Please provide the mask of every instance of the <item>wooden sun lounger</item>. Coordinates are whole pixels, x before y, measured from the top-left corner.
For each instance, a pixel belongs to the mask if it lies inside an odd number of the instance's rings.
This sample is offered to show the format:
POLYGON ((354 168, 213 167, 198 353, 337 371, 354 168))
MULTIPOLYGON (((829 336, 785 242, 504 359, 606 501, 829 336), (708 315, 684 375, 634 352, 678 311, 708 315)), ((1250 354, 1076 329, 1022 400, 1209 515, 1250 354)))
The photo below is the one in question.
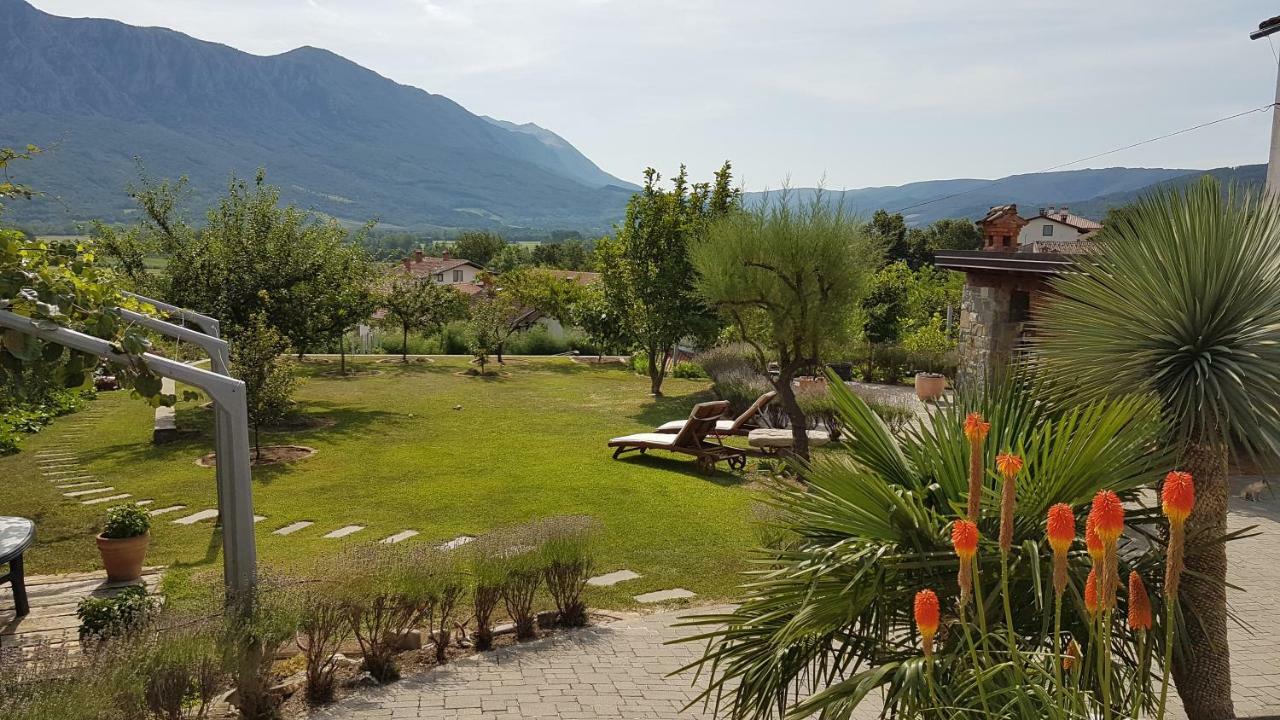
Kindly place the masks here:
POLYGON ((657 432, 641 433, 614 438, 607 445, 616 449, 613 454, 614 460, 628 452, 646 453, 649 449, 657 449, 694 456, 699 469, 709 473, 717 462, 724 461, 733 469, 745 469, 746 455, 742 449, 726 446, 718 442, 709 442, 707 438, 715 428, 715 424, 728 407, 728 401, 715 401, 695 405, 683 427, 675 434, 657 432))
MULTIPOLYGON (((770 391, 763 394, 745 411, 734 420, 717 420, 714 428, 709 434, 717 436, 747 436, 755 427, 752 421, 766 405, 773 400, 776 395, 776 391, 770 391)), ((665 423, 655 430, 659 433, 679 433, 689 420, 676 420, 665 423)))

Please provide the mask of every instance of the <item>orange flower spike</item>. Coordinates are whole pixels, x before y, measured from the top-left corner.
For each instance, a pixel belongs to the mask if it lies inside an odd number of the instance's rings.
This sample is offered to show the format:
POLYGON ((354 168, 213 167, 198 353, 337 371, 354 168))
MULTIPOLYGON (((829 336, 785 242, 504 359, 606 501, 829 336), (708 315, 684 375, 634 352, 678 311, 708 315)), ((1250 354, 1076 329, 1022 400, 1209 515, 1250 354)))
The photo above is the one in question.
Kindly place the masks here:
POLYGON ((1054 554, 1053 559, 1053 584, 1056 595, 1060 597, 1065 590, 1068 578, 1067 565, 1067 554, 1075 536, 1075 519, 1071 506, 1062 502, 1050 508, 1047 515, 1046 533, 1054 554))
POLYGON ((984 441, 990 429, 990 423, 985 422, 981 414, 976 412, 971 412, 966 417, 964 425, 964 432, 967 439, 972 443, 980 443, 984 441))
POLYGON ((1138 631, 1149 631, 1152 626, 1152 611, 1149 597, 1140 575, 1135 571, 1131 571, 1128 584, 1128 624, 1131 630, 1138 631))
POLYGON ((1091 569, 1086 581, 1084 593, 1084 601, 1086 609, 1090 616, 1096 616, 1099 606, 1099 601, 1096 569, 1091 569))
POLYGON ((917 626, 922 638, 922 646, 925 657, 931 657, 933 648, 933 640, 938 628, 940 620, 940 608, 938 598, 932 590, 921 590, 914 597, 914 616, 917 626))
POLYGON ((1014 523, 1013 519, 1016 501, 1016 477, 1023 467, 1023 461, 1021 457, 1008 453, 1004 453, 997 456, 996 461, 997 467, 1004 479, 1001 495, 999 545, 1001 552, 1006 553, 1011 551, 1013 539, 1014 523))
POLYGON ((1123 532, 1124 528, 1124 507, 1114 491, 1104 490, 1096 494, 1092 504, 1091 514, 1095 519, 1095 530, 1099 539, 1107 546, 1114 544, 1123 532))
POLYGON ((1085 529, 1085 539, 1088 552, 1093 562, 1096 564, 1101 562, 1103 557, 1105 548, 1101 539, 1098 535, 1096 529, 1096 519, 1092 512, 1087 517, 1085 529))
POLYGON ((1010 453, 997 454, 996 462, 997 468, 1006 481, 1014 479, 1022 469, 1024 465, 1024 461, 1020 456, 1010 453))
POLYGON ((970 466, 967 505, 967 516, 970 521, 975 522, 979 519, 983 483, 983 467, 985 460, 985 456, 982 450, 982 445, 990 429, 990 424, 984 421, 979 413, 974 412, 967 415, 964 425, 964 433, 970 444, 970 466))
POLYGON ((1065 654, 1062 659, 1063 669, 1069 672, 1074 666, 1080 662, 1081 658, 1081 654, 1080 647, 1072 637, 1068 642, 1065 654))
POLYGON ((1047 516, 1046 533, 1050 544, 1055 554, 1064 554, 1068 551, 1075 538, 1075 518, 1071 506, 1065 503, 1059 503, 1050 507, 1047 516))
POLYGON ((979 537, 979 532, 976 524, 967 520, 957 520, 953 526, 952 531, 952 542, 956 553, 962 562, 971 562, 976 555, 979 537))
POLYGON ((1181 523, 1185 521, 1192 511, 1195 499, 1195 492, 1193 479, 1191 473, 1172 471, 1166 476, 1161 496, 1163 513, 1169 518, 1171 523, 1181 523))

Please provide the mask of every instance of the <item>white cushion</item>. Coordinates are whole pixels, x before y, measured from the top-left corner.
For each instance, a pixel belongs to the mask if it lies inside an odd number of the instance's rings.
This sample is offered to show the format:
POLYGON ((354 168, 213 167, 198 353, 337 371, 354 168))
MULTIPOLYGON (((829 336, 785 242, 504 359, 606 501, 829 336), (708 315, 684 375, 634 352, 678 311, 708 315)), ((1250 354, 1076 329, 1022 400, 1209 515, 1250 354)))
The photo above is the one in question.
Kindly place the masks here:
POLYGON ((651 433, 639 433, 611 439, 609 444, 639 444, 670 445, 674 443, 677 435, 649 432, 651 433))
MULTIPOLYGON (((676 420, 665 423, 657 428, 657 432, 668 433, 677 433, 684 428, 688 421, 686 420, 676 420)), ((716 422, 715 432, 720 433, 726 433, 732 429, 734 422, 733 420, 721 420, 716 422)))

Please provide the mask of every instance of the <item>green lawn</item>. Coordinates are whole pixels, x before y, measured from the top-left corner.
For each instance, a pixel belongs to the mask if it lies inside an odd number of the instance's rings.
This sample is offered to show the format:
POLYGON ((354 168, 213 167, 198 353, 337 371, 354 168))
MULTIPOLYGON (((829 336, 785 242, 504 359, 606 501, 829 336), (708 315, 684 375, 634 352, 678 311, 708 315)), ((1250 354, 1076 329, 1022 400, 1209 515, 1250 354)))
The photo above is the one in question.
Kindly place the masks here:
MULTIPOLYGON (((685 416, 693 403, 709 398, 707 381, 666 380, 667 397, 656 401, 646 395, 648 380, 618 369, 596 369, 559 359, 512 359, 503 378, 484 379, 462 376, 466 360, 451 357, 428 364, 370 364, 380 375, 345 379, 324 376, 334 365, 303 365, 297 397, 306 413, 332 419, 332 426, 305 431, 263 433, 264 443, 309 445, 319 452, 295 464, 255 469, 254 509, 268 519, 256 525, 261 562, 280 566, 353 543, 375 541, 409 528, 421 534, 405 542, 436 542, 550 515, 587 514, 603 526, 597 562, 600 573, 628 567, 645 577, 609 589, 590 591, 589 602, 601 607, 627 607, 636 593, 682 586, 708 600, 729 597, 755 538, 750 522, 753 494, 736 474, 697 474, 690 461, 649 456, 614 461, 604 443, 611 436, 650 429, 660 422, 685 416), (343 540, 322 539, 323 534, 346 524, 366 525, 366 530, 343 540), (272 536, 271 531, 302 519, 316 524, 289 536, 272 536)), ((36 471, 36 450, 65 447, 79 451, 88 473, 139 499, 155 499, 153 508, 182 503, 190 509, 156 519, 148 562, 176 567, 220 567, 220 539, 210 522, 180 527, 169 520, 216 504, 214 471, 196 466, 194 458, 212 449, 208 430, 212 413, 193 402, 179 406, 179 427, 203 429, 199 434, 165 446, 151 445, 151 411, 143 402, 116 391, 101 394, 93 406, 108 410, 80 440, 59 440, 75 416, 63 418, 25 442, 23 453, 0 459, 4 490, 0 512, 36 518, 39 538, 26 563, 31 574, 92 569, 100 566, 93 538, 105 508, 68 500, 36 471)))

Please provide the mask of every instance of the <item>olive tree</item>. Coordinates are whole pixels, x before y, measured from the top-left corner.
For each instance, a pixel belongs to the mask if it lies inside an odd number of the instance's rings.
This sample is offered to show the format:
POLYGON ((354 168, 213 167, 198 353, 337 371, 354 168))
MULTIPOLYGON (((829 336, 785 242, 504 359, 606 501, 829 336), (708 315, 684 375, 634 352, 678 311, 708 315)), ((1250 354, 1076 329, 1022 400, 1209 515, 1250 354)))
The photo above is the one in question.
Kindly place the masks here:
POLYGON ((407 362, 407 341, 409 333, 414 330, 425 331, 435 330, 451 320, 458 319, 464 314, 465 302, 461 293, 447 285, 435 283, 426 278, 419 278, 407 274, 397 276, 385 287, 378 297, 377 302, 385 313, 379 322, 384 326, 402 330, 402 362, 407 362))
POLYGON ((777 359, 779 372, 771 379, 793 430, 793 452, 802 459, 808 459, 807 421, 793 391, 792 381, 800 371, 818 366, 823 347, 844 336, 866 290, 871 271, 879 264, 881 250, 878 242, 867 233, 864 225, 838 207, 830 205, 821 193, 805 206, 794 207, 785 192, 752 210, 731 213, 711 223, 705 238, 692 246, 691 257, 698 274, 697 286, 708 302, 731 321, 744 342, 753 348, 762 370, 771 357, 777 359))

